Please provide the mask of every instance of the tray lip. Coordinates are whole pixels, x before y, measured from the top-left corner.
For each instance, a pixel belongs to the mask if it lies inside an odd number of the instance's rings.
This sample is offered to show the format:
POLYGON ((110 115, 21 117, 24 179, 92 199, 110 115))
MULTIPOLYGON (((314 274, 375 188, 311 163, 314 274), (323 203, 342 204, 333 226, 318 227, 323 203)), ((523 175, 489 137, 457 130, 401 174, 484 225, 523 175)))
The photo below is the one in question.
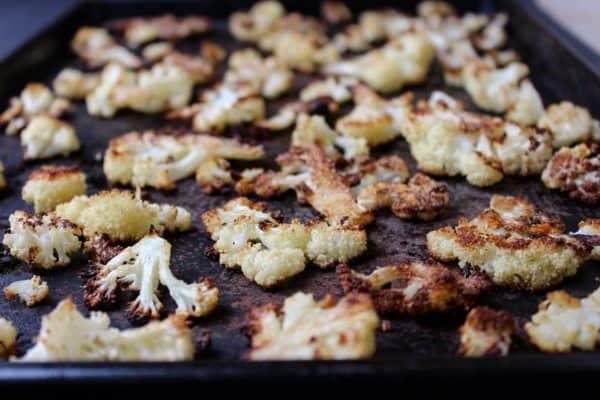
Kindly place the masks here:
MULTIPOLYGON (((377 360, 372 359, 337 361, 286 361, 200 360, 189 362, 71 362, 25 363, 0 362, 0 387, 39 384, 57 385, 91 383, 114 385, 135 382, 159 383, 178 381, 193 383, 218 383, 281 379, 299 383, 307 378, 319 380, 344 379, 394 379, 412 380, 427 377, 441 377, 454 379, 493 376, 499 374, 521 378, 560 372, 572 375, 583 374, 600 374, 600 359, 597 352, 554 354, 536 353, 513 354, 504 358, 476 358, 470 359, 445 356, 421 357, 417 355, 404 354, 377 360)), ((529 19, 537 21, 537 27, 560 42, 582 65, 600 79, 600 57, 535 4, 535 0, 496 0, 500 5, 524 11, 529 19)), ((77 13, 99 7, 119 4, 100 0, 83 0, 68 7, 56 18, 0 59, 0 66, 25 51, 48 32, 77 13)))

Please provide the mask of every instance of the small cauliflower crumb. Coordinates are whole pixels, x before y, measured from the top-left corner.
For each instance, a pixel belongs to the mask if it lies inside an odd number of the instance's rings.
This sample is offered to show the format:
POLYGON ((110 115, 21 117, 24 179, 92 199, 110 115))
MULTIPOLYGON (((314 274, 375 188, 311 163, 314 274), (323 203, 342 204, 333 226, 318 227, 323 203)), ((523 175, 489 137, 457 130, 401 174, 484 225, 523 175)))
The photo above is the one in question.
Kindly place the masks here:
POLYGON ((469 312, 464 324, 459 328, 460 338, 460 347, 457 354, 466 357, 475 357, 504 356, 508 355, 512 341, 511 337, 515 329, 515 322, 511 315, 505 311, 496 311, 487 307, 477 307, 469 312))
POLYGON ((359 359, 371 357, 375 351, 375 333, 379 320, 372 303, 367 295, 359 294, 348 295, 337 302, 333 297, 329 296, 317 303, 312 295, 299 292, 285 300, 283 307, 272 304, 253 309, 247 316, 246 329, 251 342, 252 349, 245 356, 251 360, 272 360, 359 359))
POLYGON ((31 307, 39 303, 45 299, 49 292, 48 285, 45 281, 42 280, 40 276, 34 275, 30 280, 22 280, 13 282, 4 288, 5 297, 9 300, 16 296, 29 307, 31 307))
POLYGON ((23 200, 29 204, 33 204, 36 213, 45 213, 53 210, 57 205, 71 200, 73 197, 85 194, 86 188, 85 174, 76 166, 68 166, 46 165, 33 172, 29 177, 23 188, 22 193, 23 200))
POLYGON ((583 300, 571 296, 566 292, 561 290, 549 293, 546 300, 540 303, 538 311, 524 327, 530 339, 540 350, 547 352, 568 352, 574 349, 593 352, 600 342, 600 288, 596 290, 583 300))
POLYGON ((95 27, 84 26, 78 29, 74 37, 71 42, 71 48, 78 56, 82 58, 89 67, 100 67, 110 63, 116 63, 128 68, 139 68, 142 64, 142 60, 124 46, 119 45, 106 29, 95 27))
POLYGON ((194 349, 191 331, 182 317, 173 316, 161 321, 154 321, 140 328, 122 330, 111 328, 109 316, 102 312, 92 312, 89 318, 84 318, 70 298, 60 302, 52 312, 42 318, 41 328, 34 346, 28 350, 24 356, 16 361, 27 362, 75 361, 188 361, 193 359, 194 349))
POLYGON ((13 325, 12 322, 4 318, 0 317, 0 358, 5 358, 13 354, 15 350, 15 346, 17 334, 16 330, 13 325))
POLYGON ((70 255, 80 250, 81 246, 80 236, 81 232, 78 227, 68 220, 46 215, 32 215, 22 211, 16 211, 9 216, 10 229, 4 234, 3 243, 9 250, 11 255, 36 267, 44 269, 52 269, 56 267, 67 266, 70 262, 70 255))
POLYGON ((570 102, 564 101, 557 104, 551 104, 543 115, 539 120, 538 125, 541 128, 546 128, 552 133, 553 139, 553 147, 558 148, 592 140, 598 134, 594 131, 599 131, 598 122, 593 119, 587 109, 577 106, 570 102))
POLYGON ((551 218, 537 210, 535 206, 524 199, 507 196, 493 195, 489 207, 471 221, 461 218, 456 227, 446 227, 427 233, 427 245, 430 252, 434 257, 442 261, 458 260, 460 268, 465 268, 469 265, 475 267, 490 277, 496 285, 528 290, 541 290, 557 284, 566 278, 575 274, 580 266, 590 255, 590 248, 577 238, 564 233, 565 228, 560 220, 551 218))
POLYGON ((76 151, 81 147, 72 125, 47 115, 40 115, 32 118, 23 131, 21 135, 21 145, 24 149, 24 159, 28 160, 50 158, 56 156, 66 156, 76 151))

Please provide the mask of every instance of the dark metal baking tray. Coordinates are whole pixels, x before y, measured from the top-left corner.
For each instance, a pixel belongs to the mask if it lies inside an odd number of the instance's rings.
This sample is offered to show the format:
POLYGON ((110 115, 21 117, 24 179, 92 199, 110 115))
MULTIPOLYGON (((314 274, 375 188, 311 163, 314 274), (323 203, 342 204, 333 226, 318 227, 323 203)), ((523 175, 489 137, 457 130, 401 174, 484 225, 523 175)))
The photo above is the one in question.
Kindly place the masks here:
MULTIPOLYGON (((325 381, 352 377, 354 382, 375 378, 391 380, 476 378, 500 374, 524 377, 538 372, 578 375, 600 373, 600 353, 547 355, 522 344, 506 359, 456 359, 457 329, 465 315, 440 316, 416 320, 407 318, 391 318, 391 332, 377 332, 377 353, 371 360, 340 362, 262 362, 250 364, 239 360, 249 344, 239 329, 245 314, 251 307, 273 301, 278 302, 298 290, 313 292, 318 297, 342 294, 333 271, 321 271, 312 266, 277 290, 264 291, 237 272, 226 270, 203 254, 211 242, 204 233, 198 218, 201 213, 233 197, 233 193, 209 196, 202 193, 191 178, 179 184, 179 190, 173 193, 150 192, 151 201, 176 203, 192 210, 196 228, 193 232, 168 238, 173 244, 172 268, 177 276, 189 281, 205 276, 211 277, 221 291, 220 307, 210 317, 196 321, 193 331, 198 336, 208 328, 212 333, 212 345, 191 363, 119 364, 28 364, 0 363, 0 384, 61 383, 204 382, 295 381, 306 379, 325 381)), ((230 49, 243 47, 227 36, 225 18, 231 12, 248 6, 248 1, 211 0, 200 2, 126 2, 114 1, 85 3, 71 10, 0 64, 0 106, 5 107, 10 96, 17 94, 28 81, 49 82, 63 66, 79 64, 67 46, 76 28, 85 24, 101 24, 112 18, 169 12, 180 14, 203 13, 215 19, 215 31, 207 36, 184 41, 181 48, 193 51, 201 39, 215 40, 230 49)), ((509 11, 510 46, 516 49, 531 68, 532 78, 546 104, 565 99, 589 108, 597 119, 600 106, 600 76, 595 58, 583 51, 581 45, 566 36, 529 1, 461 1, 457 7, 462 11, 509 11)), ((522 194, 547 212, 562 217, 572 230, 581 218, 600 217, 597 208, 575 203, 559 193, 546 190, 538 179, 533 178, 508 178, 492 188, 480 189, 470 186, 462 179, 444 179, 451 192, 451 205, 438 220, 429 223, 401 221, 389 213, 381 213, 369 228, 369 249, 367 254, 351 264, 363 271, 393 261, 422 257, 426 254, 424 235, 430 230, 454 222, 460 215, 473 216, 487 206, 491 193, 522 194)), ((161 127, 167 123, 162 117, 122 112, 112 120, 97 120, 87 114, 82 103, 77 105, 71 119, 82 142, 82 151, 68 158, 51 160, 61 164, 79 164, 88 175, 89 192, 109 188, 95 155, 104 151, 110 138, 132 130, 161 127)), ((17 302, 0 299, 0 315, 13 320, 19 333, 17 348, 22 355, 38 331, 41 316, 52 310, 60 299, 71 296, 83 312, 81 271, 85 270, 85 258, 81 258, 68 268, 41 274, 50 285, 50 296, 42 305, 29 309, 17 302)), ((47 161, 23 163, 17 138, 0 134, 0 158, 5 164, 10 190, 0 197, 0 226, 6 228, 8 215, 16 209, 27 208, 21 199, 20 190, 30 172, 47 161)), ((507 309, 523 321, 533 313, 544 294, 495 289, 485 296, 483 303, 496 308, 507 309)), ((559 286, 578 296, 585 296, 598 286, 599 263, 586 263, 577 275, 559 286)), ((32 273, 26 266, 3 255, 0 261, 0 287, 32 273)), ((317 215, 308 207, 298 206, 292 194, 270 202, 270 207, 283 210, 285 217, 313 218, 317 215)), ((464 93, 444 86, 439 67, 434 66, 426 85, 409 88, 422 98, 435 89, 443 89, 469 103, 464 93)), ((353 10, 394 5, 413 11, 416 2, 348 1, 353 10)), ((288 147, 288 134, 274 136, 264 142, 270 159, 288 147)), ((397 153, 407 160, 413 172, 417 169, 403 139, 385 148, 385 153, 397 153)), ((130 326, 125 316, 126 293, 116 309, 109 312, 113 324, 121 328, 130 326)), ((288 8, 314 14, 318 11, 318 1, 287 2, 288 8)), ((290 99, 292 95, 269 105, 270 111, 290 99)), ((296 81, 297 90, 311 77, 303 76, 296 81)), ((167 311, 174 308, 165 295, 167 311)))

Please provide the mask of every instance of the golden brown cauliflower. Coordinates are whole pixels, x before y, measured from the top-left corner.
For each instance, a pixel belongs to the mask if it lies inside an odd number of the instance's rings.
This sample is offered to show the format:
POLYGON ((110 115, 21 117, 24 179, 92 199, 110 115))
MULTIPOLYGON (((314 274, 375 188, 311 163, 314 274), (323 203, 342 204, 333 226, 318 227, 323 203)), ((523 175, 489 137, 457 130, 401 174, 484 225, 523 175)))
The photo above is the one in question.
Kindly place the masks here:
POLYGON ((35 274, 31 279, 27 280, 14 281, 6 287, 4 289, 5 297, 9 300, 16 296, 29 307, 31 307, 39 303, 45 299, 48 294, 48 284, 35 274))
POLYGON ((21 146, 23 147, 24 159, 29 160, 50 158, 56 156, 66 156, 80 148, 80 143, 72 125, 47 115, 39 115, 32 118, 23 131, 21 135, 21 146))
POLYGON ((23 188, 22 193, 23 200, 30 204, 33 204, 36 213, 45 213, 53 210, 57 205, 71 200, 73 197, 85 194, 86 188, 85 174, 76 166, 45 165, 33 172, 29 177, 23 188))
POLYGON ((577 106, 570 102, 564 101, 557 104, 551 104, 538 121, 538 127, 548 129, 552 133, 553 139, 553 147, 558 148, 592 140, 600 135, 600 126, 598 122, 592 118, 588 110, 582 107, 577 106))
POLYGON ((280 131, 288 128, 294 125, 300 115, 304 114, 311 115, 319 115, 325 117, 335 114, 339 109, 339 105, 336 101, 329 97, 317 97, 311 100, 306 100, 294 101, 286 104, 277 110, 276 114, 266 119, 262 119, 255 122, 256 127, 273 131, 280 131))
POLYGON ((246 12, 236 12, 232 14, 229 19, 229 29, 231 34, 238 40, 249 42, 256 42, 262 37, 273 30, 286 13, 285 8, 277 1, 260 1, 255 4, 246 12))
POLYGON ((83 99, 97 87, 100 83, 100 74, 96 73, 85 73, 79 70, 71 68, 65 68, 57 75, 53 82, 53 89, 57 95, 70 99, 83 99))
POLYGON ((376 90, 385 93, 396 92, 406 85, 422 83, 426 79, 434 54, 434 49, 424 32, 417 30, 408 32, 393 38, 384 46, 347 60, 330 63, 323 68, 324 73, 332 75, 345 75, 354 77, 362 81, 376 90))
POLYGON ((585 241, 587 240, 592 247, 591 258, 600 261, 600 219, 588 219, 581 221, 578 225, 578 230, 572 234, 577 235, 585 241))
POLYGON ((460 347, 457 353, 462 356, 469 357, 504 356, 508 355, 512 341, 511 337, 515 329, 515 322, 511 315, 505 311, 496 311, 487 307, 483 306, 471 310, 468 314, 464 324, 459 328, 460 338, 460 347))
POLYGON ((541 350, 547 352, 566 352, 576 349, 587 351, 593 351, 600 342, 600 288, 596 290, 583 300, 571 296, 566 292, 561 290, 549 293, 546 300, 539 305, 538 312, 532 316, 531 322, 525 324, 525 329, 531 341, 541 350))
POLYGON ((493 195, 489 207, 471 221, 461 218, 455 227, 444 227, 427 234, 427 246, 433 256, 442 261, 458 260, 460 268, 464 268, 468 265, 475 267, 490 277, 492 281, 498 285, 528 290, 541 290, 560 283, 564 278, 574 275, 580 266, 590 255, 590 248, 577 238, 564 234, 564 224, 559 220, 548 217, 525 199, 507 196, 493 195))
POLYGON ((542 174, 542 180, 547 187, 553 189, 558 189, 568 194, 570 198, 592 204, 597 204, 600 200, 600 146, 596 144, 587 145, 589 144, 582 143, 573 147, 564 147, 554 154, 548 163, 542 174))
POLYGON ((253 309, 248 315, 246 321, 246 330, 251 342, 252 349, 245 356, 251 360, 338 359, 358 359, 371 357, 375 351, 375 331, 379 321, 372 303, 367 295, 351 294, 336 302, 335 298, 329 296, 316 303, 312 295, 299 292, 285 300, 283 307, 272 304, 253 309))
POLYGON ((318 80, 313 81, 304 87, 300 92, 300 100, 305 101, 305 102, 321 98, 330 98, 339 104, 342 104, 352 100, 352 88, 358 84, 357 80, 351 77, 340 76, 342 77, 328 77, 318 80))
POLYGON ((185 17, 177 17, 171 14, 164 14, 164 15, 153 17, 136 17, 117 20, 112 22, 111 27, 119 31, 123 32, 128 45, 136 47, 143 44, 157 40, 166 40, 173 41, 186 38, 193 35, 202 34, 208 32, 211 28, 211 22, 207 17, 196 15, 189 15, 185 17))
POLYGON ((368 275, 357 273, 344 264, 338 266, 336 272, 338 278, 345 293, 356 292, 370 294, 379 313, 386 314, 407 314, 413 317, 421 316, 432 313, 445 313, 457 309, 470 309, 488 285, 487 281, 482 275, 474 274, 467 278, 462 277, 456 270, 451 270, 436 262, 428 261, 414 261, 416 262, 387 266, 378 268, 368 275))
POLYGON ((248 160, 261 158, 263 154, 262 146, 252 146, 243 144, 236 140, 205 135, 189 134, 174 136, 147 131, 143 133, 133 132, 118 137, 111 140, 105 154, 103 170, 109 181, 136 186, 151 186, 158 189, 173 190, 176 182, 192 175, 198 171, 204 163, 221 159, 237 159, 248 160))
POLYGON ((170 232, 185 231, 191 229, 191 214, 183 208, 164 204, 149 203, 135 197, 133 193, 115 189, 111 191, 104 191, 92 196, 77 196, 70 201, 56 206, 55 214, 72 222, 82 228, 84 236, 91 238, 98 234, 106 234, 112 241, 131 242, 139 240, 147 234, 152 227, 159 232, 165 231, 170 232))
POLYGON ((246 198, 240 198, 229 201, 221 208, 214 209, 204 213, 202 219, 207 231, 215 243, 212 249, 219 255, 219 262, 228 268, 240 268, 243 274, 249 279, 264 287, 271 287, 303 271, 308 259, 323 269, 338 262, 345 262, 363 253, 366 249, 366 232, 359 230, 347 229, 331 226, 323 222, 313 222, 305 225, 296 220, 289 223, 278 223, 271 214, 265 212, 264 204, 252 202, 246 198))
POLYGON ((0 317, 0 359, 5 358, 13 354, 15 350, 15 345, 16 341, 17 333, 11 321, 4 318, 0 317))
POLYGON ((139 68, 142 64, 142 60, 125 47, 118 44, 106 29, 95 27, 84 26, 78 29, 74 37, 71 42, 71 49, 90 67, 100 67, 110 63, 116 63, 128 68, 139 68))
POLYGON ((4 235, 3 243, 9 250, 11 255, 30 264, 31 266, 44 269, 51 269, 68 265, 70 261, 70 255, 80 250, 81 246, 80 236, 81 232, 79 228, 68 220, 46 215, 32 215, 22 211, 15 211, 9 218, 10 227, 4 235))

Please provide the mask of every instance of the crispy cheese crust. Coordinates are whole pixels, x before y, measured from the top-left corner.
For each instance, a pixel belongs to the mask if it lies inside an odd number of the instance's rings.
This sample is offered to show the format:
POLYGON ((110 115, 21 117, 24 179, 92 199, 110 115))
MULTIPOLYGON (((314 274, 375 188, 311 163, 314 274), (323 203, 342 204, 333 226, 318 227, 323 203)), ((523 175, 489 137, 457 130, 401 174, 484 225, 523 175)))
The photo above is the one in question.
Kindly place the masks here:
POLYGON ((583 300, 571 296, 565 291, 555 291, 548 294, 546 300, 540 303, 538 312, 532 316, 531 322, 525 324, 525 329, 531 341, 541 350, 547 352, 566 352, 576 349, 587 351, 593 351, 600 342, 600 289, 596 290, 583 300))
POLYGON ((586 244, 574 237, 564 234, 564 226, 561 221, 547 216, 535 208, 535 206, 524 199, 507 196, 493 195, 489 207, 473 220, 460 219, 455 227, 444 227, 427 234, 427 245, 430 252, 435 258, 444 261, 458 260, 460 267, 474 266, 490 277, 497 285, 529 290, 541 290, 560 283, 564 278, 574 275, 582 262, 589 258, 590 248, 586 244))
POLYGON ((570 198, 591 204, 598 204, 600 201, 600 146, 596 144, 587 144, 583 143, 572 147, 564 147, 554 154, 544 170, 542 174, 542 180, 547 188, 554 189, 558 189, 567 193, 570 198))
POLYGON ((31 307, 39 303, 45 299, 48 294, 48 284, 35 274, 30 280, 22 280, 13 282, 4 288, 5 297, 9 300, 16 296, 29 307, 31 307))
POLYGON ((460 338, 460 347, 457 354, 466 357, 475 357, 504 356, 508 355, 512 341, 511 337, 515 328, 515 322, 510 314, 505 311, 496 311, 487 307, 477 307, 469 312, 464 324, 459 328, 460 338))
POLYGON ((76 166, 68 166, 46 165, 33 172, 29 177, 22 191, 22 197, 28 203, 34 205, 35 213, 43 213, 51 211, 59 204, 69 201, 74 197, 85 194, 86 188, 85 174, 76 166))
POLYGON ((249 360, 340 359, 358 359, 371 357, 375 351, 375 331, 379 321, 372 303, 367 295, 359 294, 349 294, 338 302, 330 296, 316 303, 312 295, 299 292, 285 300, 283 307, 272 304, 253 309, 246 318, 246 332, 250 339, 252 348, 246 355, 249 360))
POLYGON ((370 294, 379 313, 384 314, 407 314, 413 317, 418 317, 433 313, 446 313, 453 310, 468 309, 472 307, 480 295, 488 286, 488 282, 482 275, 474 274, 467 278, 462 277, 457 271, 446 268, 440 263, 428 261, 414 261, 416 262, 387 266, 378 268, 368 275, 357 273, 344 264, 338 266, 336 272, 338 278, 345 293, 357 292, 370 294))

